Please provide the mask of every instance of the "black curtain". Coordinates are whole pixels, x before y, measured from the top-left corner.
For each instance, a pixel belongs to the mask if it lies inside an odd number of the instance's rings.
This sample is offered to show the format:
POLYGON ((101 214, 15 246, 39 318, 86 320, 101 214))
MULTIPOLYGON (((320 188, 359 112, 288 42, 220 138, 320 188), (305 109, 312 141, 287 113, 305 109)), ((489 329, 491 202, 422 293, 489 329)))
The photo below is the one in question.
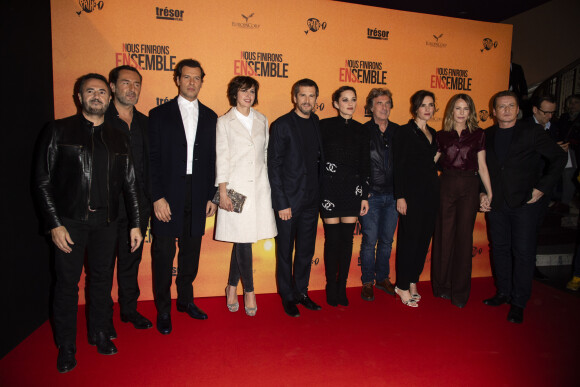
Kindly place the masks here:
POLYGON ((54 117, 53 83, 52 74, 50 0, 20 1, 10 0, 2 5, 2 40, 0 57, 2 62, 1 87, 2 100, 1 107, 0 144, 3 149, 0 153, 1 180, 0 197, 1 240, 0 251, 0 310, 1 316, 0 358, 5 355, 48 319, 52 278, 51 269, 51 253, 49 241, 42 231, 32 198, 31 173, 35 142, 42 127, 54 117))

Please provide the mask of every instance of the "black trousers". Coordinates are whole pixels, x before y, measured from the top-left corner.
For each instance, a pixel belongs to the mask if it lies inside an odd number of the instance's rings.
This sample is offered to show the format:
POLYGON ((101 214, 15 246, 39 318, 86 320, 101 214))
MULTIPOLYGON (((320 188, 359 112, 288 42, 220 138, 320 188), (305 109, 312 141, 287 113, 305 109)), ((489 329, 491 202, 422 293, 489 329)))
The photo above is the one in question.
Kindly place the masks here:
POLYGON ((278 233, 276 238, 277 246, 277 273, 278 291, 284 301, 295 301, 300 294, 307 294, 312 260, 314 254, 319 210, 317 200, 313 200, 308 206, 298 213, 293 213, 291 220, 283 221, 276 215, 276 221, 278 233), (293 263, 293 254, 295 248, 294 261, 293 263))
POLYGON ((537 202, 532 204, 528 204, 515 208, 509 208, 505 202, 502 209, 493 208, 488 215, 490 241, 492 249, 492 256, 497 292, 502 295, 509 296, 512 304, 524 308, 530 298, 536 257, 537 226, 538 216, 542 203, 537 202))
POLYGON ((396 272, 396 286, 402 290, 408 290, 411 283, 418 282, 420 275, 423 270, 432 235, 433 235, 439 204, 439 190, 434 188, 425 190, 422 196, 407 198, 407 215, 403 215, 399 216, 397 239, 396 272))
POLYGON ((178 258, 178 266, 176 279, 177 293, 177 304, 187 304, 193 302, 193 282, 197 275, 199 263, 202 236, 191 236, 192 209, 191 204, 191 179, 188 178, 186 188, 183 227, 182 236, 176 237, 154 234, 152 244, 152 260, 154 296, 158 313, 170 313, 171 305, 171 288, 173 272, 173 263, 176 251, 176 238, 179 249, 178 258))
POLYGON ((465 304, 469 299, 472 269, 473 230, 479 205, 479 177, 475 172, 452 170, 443 172, 441 176, 441 189, 439 213, 437 219, 433 241, 431 269, 431 279, 434 295, 438 296, 445 295, 451 297, 451 301, 456 304, 465 304))
MULTIPOLYGON (((122 315, 130 315, 136 312, 137 308, 137 303, 140 293, 138 282, 138 272, 142 257, 142 253, 145 242, 144 240, 135 252, 131 252, 130 233, 127 216, 123 205, 119 212, 117 232, 118 237, 117 248, 117 260, 116 258, 117 267, 118 301, 122 315)), ((145 239, 150 214, 150 208, 140 208, 141 224, 141 233, 145 239)), ((113 258, 113 267, 116 262, 113 258)))
POLYGON ((71 253, 65 253, 55 247, 55 261, 56 281, 54 301, 53 305, 55 337, 57 346, 75 344, 77 320, 79 282, 85 260, 85 252, 87 257, 86 275, 86 296, 88 307, 88 330, 90 335, 99 331, 106 330, 112 315, 112 301, 110 295, 112 284, 112 262, 116 244, 117 232, 117 226, 116 222, 107 223, 107 217, 106 210, 89 213, 88 220, 84 221, 78 221, 64 218, 63 223, 74 243, 71 253))
POLYGON ((233 243, 229 273, 228 284, 236 288, 241 277, 244 292, 248 293, 254 291, 253 276, 253 266, 252 247, 252 243, 233 243))

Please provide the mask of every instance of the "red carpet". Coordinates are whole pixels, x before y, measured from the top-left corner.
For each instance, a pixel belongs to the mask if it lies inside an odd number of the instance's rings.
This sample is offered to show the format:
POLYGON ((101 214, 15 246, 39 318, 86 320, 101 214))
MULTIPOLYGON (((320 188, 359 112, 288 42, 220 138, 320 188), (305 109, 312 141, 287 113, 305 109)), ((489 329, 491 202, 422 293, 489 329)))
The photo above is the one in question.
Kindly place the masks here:
MULTIPOLYGON (((323 306, 323 311, 313 312, 300 307, 301 318, 285 316, 278 295, 258 295, 258 312, 255 318, 246 317, 242 304, 238 313, 227 312, 225 297, 198 299, 197 304, 209 314, 209 321, 196 321, 172 308, 173 333, 164 337, 155 330, 137 331, 129 324, 122 323, 115 310, 115 324, 119 338, 115 341, 120 353, 112 356, 99 355, 86 341, 84 307, 79 310, 77 368, 63 376, 56 371, 57 350, 53 342, 50 325, 46 323, 0 361, 0 386, 118 386, 171 385, 318 386, 329 385, 352 386, 364 385, 397 386, 567 386, 578 385, 580 357, 580 299, 535 282, 532 299, 526 309, 524 325, 516 325, 506 321, 508 305, 495 308, 486 306, 480 301, 494 294, 492 279, 473 279, 471 300, 462 311, 444 300, 432 297, 429 282, 419 283, 419 291, 423 296, 418 309, 406 307, 399 300, 376 290, 374 303, 360 299, 360 288, 349 288, 350 307, 332 308, 325 304, 323 291, 311 292, 311 297, 323 306)), ((156 316, 153 302, 140 303, 139 310, 152 320, 156 316)))

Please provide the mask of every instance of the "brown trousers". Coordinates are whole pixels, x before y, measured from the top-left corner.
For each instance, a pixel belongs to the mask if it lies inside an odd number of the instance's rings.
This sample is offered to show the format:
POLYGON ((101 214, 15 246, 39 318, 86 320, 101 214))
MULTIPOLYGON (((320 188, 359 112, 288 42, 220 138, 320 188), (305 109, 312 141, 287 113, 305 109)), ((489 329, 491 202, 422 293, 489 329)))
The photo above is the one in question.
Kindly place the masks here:
POLYGON ((434 233, 432 257, 431 278, 434 295, 439 296, 450 297, 452 302, 457 305, 463 305, 467 303, 470 291, 472 267, 473 230, 479 204, 479 176, 473 171, 445 170, 440 177, 441 184, 440 199, 440 207, 434 233))

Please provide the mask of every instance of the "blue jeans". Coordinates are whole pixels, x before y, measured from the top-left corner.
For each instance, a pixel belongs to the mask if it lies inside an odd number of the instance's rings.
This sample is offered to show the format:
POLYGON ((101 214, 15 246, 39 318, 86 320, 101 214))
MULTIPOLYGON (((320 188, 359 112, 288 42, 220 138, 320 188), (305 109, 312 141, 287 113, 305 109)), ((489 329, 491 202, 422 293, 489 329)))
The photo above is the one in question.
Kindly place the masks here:
POLYGON ((397 227, 398 215, 396 208, 396 202, 392 194, 372 194, 369 198, 369 210, 367 214, 358 218, 361 224, 362 238, 361 249, 360 253, 361 261, 362 283, 382 282, 389 277, 390 268, 389 263, 394 233, 397 227), (376 248, 376 261, 375 258, 375 246, 376 248))

